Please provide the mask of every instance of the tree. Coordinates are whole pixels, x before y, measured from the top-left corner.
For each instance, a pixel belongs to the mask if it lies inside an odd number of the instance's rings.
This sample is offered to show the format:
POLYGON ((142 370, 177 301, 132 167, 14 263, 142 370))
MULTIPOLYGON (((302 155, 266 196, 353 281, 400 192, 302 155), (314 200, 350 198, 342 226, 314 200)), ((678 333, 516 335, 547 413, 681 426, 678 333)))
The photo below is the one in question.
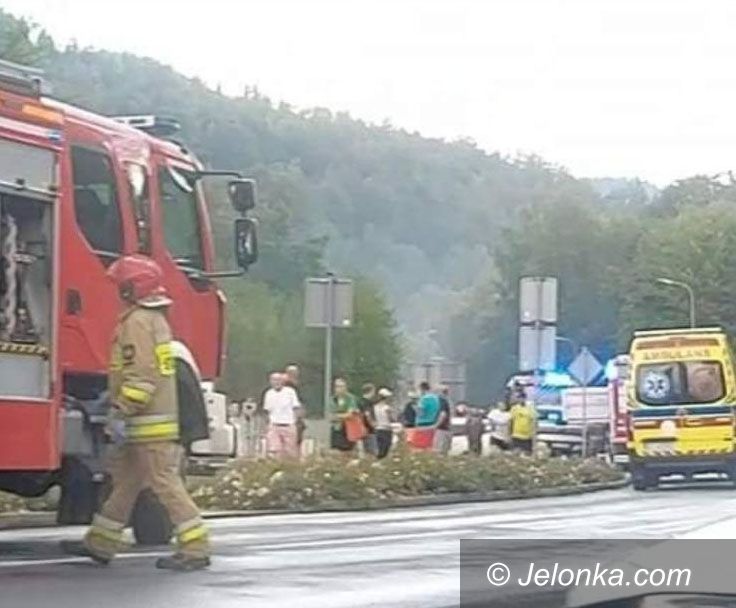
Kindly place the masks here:
POLYGON ((36 24, 26 19, 17 18, 0 9, 0 59, 6 60, 25 65, 38 65, 52 53, 54 49, 52 40, 48 34, 36 24))
POLYGON ((625 277, 623 292, 624 296, 618 342, 622 347, 626 345, 634 329, 643 328, 682 327, 688 325, 688 296, 683 290, 670 288, 656 283, 658 276, 683 281, 695 290, 699 326, 721 325, 731 333, 736 332, 736 219, 728 202, 701 207, 686 207, 678 216, 653 222, 639 239, 630 271, 625 277))
POLYGON ((704 207, 717 202, 725 202, 736 203, 736 183, 733 176, 730 172, 725 176, 716 176, 698 175, 685 179, 676 181, 666 188, 662 192, 655 202, 655 208, 659 213, 672 216, 689 207, 704 207))
POLYGON ((388 305, 379 287, 369 280, 359 279, 355 284, 354 300, 355 314, 355 321, 352 328, 337 331, 335 338, 335 367, 336 375, 344 375, 354 389, 367 382, 371 382, 379 386, 393 386, 398 375, 402 355, 400 342, 392 312, 388 305))

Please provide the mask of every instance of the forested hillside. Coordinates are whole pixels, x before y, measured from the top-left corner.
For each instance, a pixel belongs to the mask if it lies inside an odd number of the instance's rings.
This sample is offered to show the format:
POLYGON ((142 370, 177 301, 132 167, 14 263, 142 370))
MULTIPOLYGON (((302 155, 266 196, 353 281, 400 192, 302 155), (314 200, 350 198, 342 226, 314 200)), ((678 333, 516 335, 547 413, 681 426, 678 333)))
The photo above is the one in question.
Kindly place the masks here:
MULTIPOLYGON (((512 162, 495 155, 490 155, 465 142, 446 143, 388 127, 373 127, 344 115, 319 109, 297 112, 284 105, 276 107, 255 92, 247 90, 239 100, 225 97, 154 62, 124 55, 68 49, 45 62, 59 97, 107 114, 154 112, 174 115, 182 121, 185 140, 209 165, 236 167, 259 177, 268 211, 281 210, 292 241, 303 243, 313 238, 325 243, 325 261, 331 268, 344 273, 367 273, 383 285, 406 325, 412 330, 429 329, 437 300, 470 285, 489 263, 488 248, 504 224, 511 224, 521 208, 539 200, 555 197, 570 187, 588 191, 585 186, 531 158, 512 162)), ((274 260, 266 255, 260 272, 267 275, 274 260)))
MULTIPOLYGON (((175 116, 183 123, 183 139, 211 167, 239 169, 259 180, 262 258, 247 280, 226 285, 232 304, 230 388, 237 393, 254 390, 267 370, 291 359, 302 362, 315 386, 321 369, 319 336, 302 328, 301 291, 304 277, 327 270, 360 277, 358 329, 340 336, 338 367, 359 380, 393 381, 398 370, 400 330, 407 358, 437 352, 469 361, 472 398, 481 401, 498 392, 503 377, 515 370, 517 285, 524 274, 553 274, 561 283, 561 332, 605 357, 625 346, 631 327, 680 324, 688 318, 683 294, 653 283, 658 275, 690 281, 698 291, 700 320, 736 328, 736 283, 733 279, 736 222, 731 211, 736 194, 733 180, 699 177, 679 182, 660 192, 637 179, 580 180, 536 157, 509 159, 479 149, 469 141, 444 142, 389 126, 368 125, 349 116, 322 109, 297 110, 248 88, 240 98, 227 97, 148 58, 72 47, 59 50, 39 29, 0 13, 0 57, 41 65, 46 69, 57 97, 106 114, 162 113, 175 116)), ((212 209, 224 243, 229 209, 212 209)))

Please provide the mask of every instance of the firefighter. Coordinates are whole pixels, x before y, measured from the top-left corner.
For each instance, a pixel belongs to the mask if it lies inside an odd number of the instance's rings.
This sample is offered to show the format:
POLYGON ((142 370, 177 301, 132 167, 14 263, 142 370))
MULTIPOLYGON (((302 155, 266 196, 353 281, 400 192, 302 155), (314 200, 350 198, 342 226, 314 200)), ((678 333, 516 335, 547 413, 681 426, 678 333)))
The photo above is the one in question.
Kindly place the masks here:
POLYGON ((156 563, 157 568, 181 571, 198 570, 210 565, 208 534, 196 506, 185 489, 179 470, 182 449, 178 442, 179 430, 175 375, 171 343, 171 332, 165 314, 171 302, 162 286, 162 272, 156 263, 145 256, 134 255, 121 258, 109 268, 108 275, 117 285, 126 307, 119 320, 114 338, 108 384, 112 405, 108 432, 112 442, 109 470, 112 480, 112 493, 92 522, 83 540, 64 543, 64 551, 87 557, 106 565, 121 547, 123 532, 139 493, 143 488, 150 488, 168 512, 177 534, 177 550, 174 555, 161 558, 156 563))

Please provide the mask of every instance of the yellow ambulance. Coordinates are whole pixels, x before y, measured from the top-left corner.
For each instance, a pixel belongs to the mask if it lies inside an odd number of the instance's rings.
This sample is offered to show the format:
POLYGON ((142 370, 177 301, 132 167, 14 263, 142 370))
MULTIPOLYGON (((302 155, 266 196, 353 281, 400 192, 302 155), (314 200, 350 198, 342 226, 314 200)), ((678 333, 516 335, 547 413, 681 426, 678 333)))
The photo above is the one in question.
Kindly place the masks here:
POLYGON ((734 451, 734 406, 736 402, 736 386, 733 357, 726 334, 719 328, 636 331, 630 348, 631 374, 628 399, 629 415, 629 431, 628 446, 633 487, 638 491, 657 486, 662 476, 688 481, 705 476, 727 476, 736 482, 736 455, 734 451))

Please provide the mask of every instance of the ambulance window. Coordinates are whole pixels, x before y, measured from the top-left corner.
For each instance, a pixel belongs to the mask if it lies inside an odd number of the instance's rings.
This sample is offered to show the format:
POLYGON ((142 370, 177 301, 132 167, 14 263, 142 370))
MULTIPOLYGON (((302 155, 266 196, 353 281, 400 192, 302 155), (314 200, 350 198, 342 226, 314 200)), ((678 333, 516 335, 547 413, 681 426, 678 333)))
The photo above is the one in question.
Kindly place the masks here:
POLYGON ((638 370, 637 393, 640 401, 648 405, 672 405, 713 403, 723 398, 725 393, 725 386, 722 365, 716 361, 686 361, 657 364, 648 364, 640 366, 638 370))
POLYGON ((146 254, 151 254, 150 209, 150 193, 148 175, 145 167, 141 165, 133 163, 129 163, 126 167, 127 180, 130 192, 130 198, 133 205, 138 241, 138 252, 146 254))
POLYGON ((92 248, 104 261, 108 262, 121 252, 123 239, 122 234, 122 227, 116 191, 114 174, 111 162, 106 154, 88 148, 75 146, 71 151, 73 174, 75 213, 77 224, 92 248))
POLYGON ((166 166, 159 170, 159 181, 163 221, 163 229, 165 242, 170 254, 178 265, 187 268, 202 269, 203 265, 196 184, 193 175, 181 169, 166 166))
POLYGON ((637 391, 640 400, 644 403, 650 405, 660 405, 680 403, 684 390, 684 382, 680 366, 676 363, 670 364, 654 364, 641 366, 638 371, 637 391))
POLYGON ((687 383, 690 401, 694 403, 712 403, 724 397, 725 389, 722 368, 721 364, 716 361, 691 361, 686 363, 687 383))

